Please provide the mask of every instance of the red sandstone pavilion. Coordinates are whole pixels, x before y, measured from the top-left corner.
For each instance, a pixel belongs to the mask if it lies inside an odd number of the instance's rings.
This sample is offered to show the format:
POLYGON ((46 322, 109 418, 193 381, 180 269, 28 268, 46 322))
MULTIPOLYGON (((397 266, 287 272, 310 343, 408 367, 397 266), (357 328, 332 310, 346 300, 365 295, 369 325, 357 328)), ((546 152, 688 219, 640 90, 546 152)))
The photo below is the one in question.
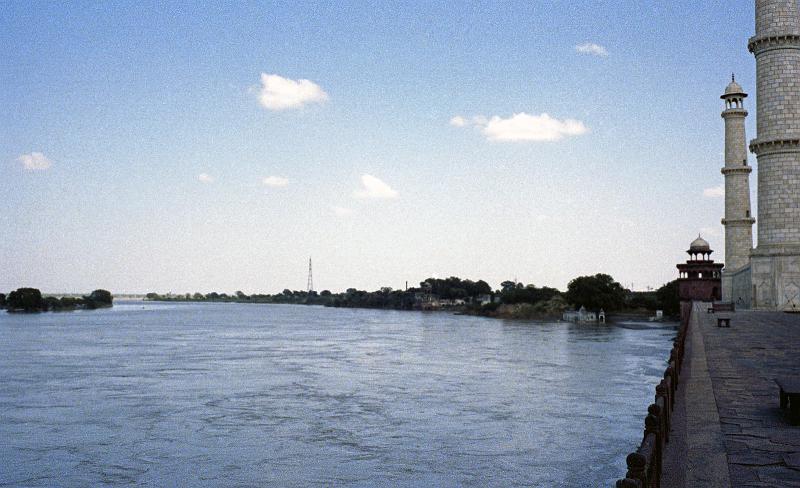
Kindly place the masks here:
POLYGON ((676 265, 679 271, 678 288, 679 297, 682 302, 694 300, 712 302, 721 299, 721 275, 723 264, 714 262, 710 257, 713 252, 708 242, 699 236, 690 244, 690 249, 686 251, 690 258, 687 262, 676 265))

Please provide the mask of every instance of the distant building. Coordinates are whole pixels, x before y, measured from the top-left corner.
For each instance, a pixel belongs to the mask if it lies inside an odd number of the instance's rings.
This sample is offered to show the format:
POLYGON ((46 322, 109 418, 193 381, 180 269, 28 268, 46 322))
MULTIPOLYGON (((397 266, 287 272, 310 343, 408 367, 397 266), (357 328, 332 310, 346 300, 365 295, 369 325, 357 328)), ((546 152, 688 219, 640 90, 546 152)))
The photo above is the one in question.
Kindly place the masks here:
POLYGON ((597 313, 588 311, 582 306, 579 310, 575 311, 565 311, 562 316, 562 320, 570 322, 597 322, 597 313))
POLYGON ((721 300, 721 272, 724 264, 714 262, 710 257, 713 252, 708 242, 699 236, 691 244, 687 253, 691 258, 685 262, 677 265, 679 271, 678 286, 680 301, 690 302, 694 300, 710 302, 721 300))

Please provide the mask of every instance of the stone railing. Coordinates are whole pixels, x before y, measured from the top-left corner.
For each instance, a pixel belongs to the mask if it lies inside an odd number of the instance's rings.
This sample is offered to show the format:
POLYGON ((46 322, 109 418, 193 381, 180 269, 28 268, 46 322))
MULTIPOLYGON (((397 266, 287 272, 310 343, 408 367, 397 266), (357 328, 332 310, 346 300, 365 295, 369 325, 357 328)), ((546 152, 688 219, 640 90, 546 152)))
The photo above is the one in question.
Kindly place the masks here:
POLYGON ((669 440, 672 413, 674 406, 679 374, 682 366, 684 354, 689 315, 689 307, 682 304, 681 324, 670 355, 668 365, 660 382, 656 387, 655 401, 648 408, 648 412, 644 422, 644 435, 640 445, 636 451, 626 456, 627 472, 625 478, 616 481, 616 488, 656 488, 660 487, 663 454, 666 444, 669 440))

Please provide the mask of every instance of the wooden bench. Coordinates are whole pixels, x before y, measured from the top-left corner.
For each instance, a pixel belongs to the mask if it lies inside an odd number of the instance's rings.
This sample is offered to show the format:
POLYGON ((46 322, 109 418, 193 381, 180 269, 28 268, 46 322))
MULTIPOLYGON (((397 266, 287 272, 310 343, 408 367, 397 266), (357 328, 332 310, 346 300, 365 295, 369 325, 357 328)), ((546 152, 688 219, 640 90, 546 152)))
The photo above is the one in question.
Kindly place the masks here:
POLYGON ((785 410, 788 406, 789 412, 789 420, 792 425, 800 425, 800 377, 780 377, 774 379, 780 389, 780 408, 785 410))
POLYGON ((735 312, 735 303, 732 302, 728 303, 716 302, 711 304, 713 305, 707 309, 707 313, 726 312, 735 312))

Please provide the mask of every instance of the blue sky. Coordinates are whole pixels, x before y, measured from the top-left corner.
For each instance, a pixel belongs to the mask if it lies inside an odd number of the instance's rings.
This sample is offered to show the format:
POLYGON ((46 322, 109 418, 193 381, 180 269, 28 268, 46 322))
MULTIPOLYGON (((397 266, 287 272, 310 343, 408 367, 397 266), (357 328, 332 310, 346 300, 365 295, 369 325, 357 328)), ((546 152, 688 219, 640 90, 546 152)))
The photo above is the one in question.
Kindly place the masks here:
POLYGON ((732 70, 749 93, 748 138, 755 135, 755 67, 745 43, 753 31, 753 2, 566 1, 253 3, 81 3, 70 6, 8 1, 0 5, 0 194, 4 207, 0 217, 0 291, 27 285, 50 291, 81 291, 103 286, 117 292, 275 291, 305 288, 308 255, 313 256, 317 289, 400 287, 434 275, 484 278, 496 286, 505 278, 562 288, 575 276, 604 271, 637 290, 671 281, 689 243, 701 229, 723 260, 722 199, 703 195, 722 183, 723 148, 722 93, 732 70))

